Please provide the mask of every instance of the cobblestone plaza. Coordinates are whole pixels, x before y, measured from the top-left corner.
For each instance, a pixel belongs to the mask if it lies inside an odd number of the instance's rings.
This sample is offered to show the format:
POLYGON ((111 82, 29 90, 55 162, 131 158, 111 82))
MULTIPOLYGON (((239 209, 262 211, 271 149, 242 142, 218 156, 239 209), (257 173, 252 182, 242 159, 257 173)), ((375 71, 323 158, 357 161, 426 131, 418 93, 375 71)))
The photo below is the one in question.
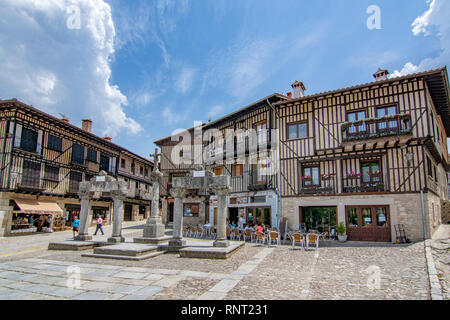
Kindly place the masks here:
MULTIPOLYGON (((431 298, 426 259, 423 242, 399 245, 353 242, 323 246, 317 250, 292 250, 290 244, 271 247, 249 243, 228 259, 218 260, 180 258, 178 254, 165 254, 144 261, 129 261, 81 257, 81 251, 48 251, 44 244, 51 241, 71 238, 70 231, 57 234, 0 239, 0 300, 42 299, 109 300, 121 299, 146 300, 281 300, 400 299, 415 299, 426 300, 431 298), (12 252, 9 242, 13 240, 16 244, 12 252)), ((128 238, 141 233, 142 224, 126 223, 123 235, 128 238)))

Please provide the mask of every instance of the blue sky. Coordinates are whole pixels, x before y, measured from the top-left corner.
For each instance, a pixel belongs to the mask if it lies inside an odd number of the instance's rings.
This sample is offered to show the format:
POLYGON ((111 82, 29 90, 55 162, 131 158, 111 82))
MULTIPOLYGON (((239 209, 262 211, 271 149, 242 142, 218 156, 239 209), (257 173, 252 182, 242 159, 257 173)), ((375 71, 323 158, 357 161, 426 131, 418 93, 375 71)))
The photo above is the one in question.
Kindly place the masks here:
MULTIPOLYGON (((3 61, 7 75, 19 72, 27 73, 30 67, 36 66, 36 74, 25 75, 31 87, 37 80, 39 86, 25 91, 22 84, 0 77, 0 98, 15 97, 55 115, 66 113, 74 124, 79 124, 83 118, 93 118, 93 133, 113 136, 113 141, 145 157, 155 148, 153 141, 170 135, 175 129, 192 127, 195 120, 207 122, 275 92, 286 93, 295 80, 303 81, 307 88, 306 95, 372 81, 372 75, 380 66, 401 75, 447 65, 450 57, 449 24, 450 6, 446 0, 385 0, 306 1, 226 0, 106 0, 48 0, 49 5, 42 5, 40 0, 4 0, 0 7, 11 19, 0 20, 0 42, 11 42, 19 48, 25 43, 32 54, 15 56, 16 61, 3 61), (80 29, 68 30, 64 26, 67 16, 67 6, 73 4, 80 6, 80 29), (381 29, 369 30, 366 23, 370 15, 366 11, 371 4, 381 8, 381 29), (48 58, 55 50, 67 55, 48 58), (45 43, 50 49, 41 49, 45 43)), ((0 58, 5 57, 5 51, 0 50, 0 58)))

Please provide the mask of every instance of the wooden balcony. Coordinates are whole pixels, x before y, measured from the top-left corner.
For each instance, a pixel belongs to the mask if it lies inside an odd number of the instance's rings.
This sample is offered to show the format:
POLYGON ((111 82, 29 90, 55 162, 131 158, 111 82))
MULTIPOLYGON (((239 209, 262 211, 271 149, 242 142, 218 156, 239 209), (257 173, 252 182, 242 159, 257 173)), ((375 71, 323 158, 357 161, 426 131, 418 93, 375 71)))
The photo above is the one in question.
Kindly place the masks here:
POLYGON ((342 141, 344 142, 364 140, 381 138, 390 136, 407 135, 412 133, 411 115, 407 114, 402 115, 399 114, 391 116, 375 119, 367 119, 354 122, 347 122, 342 125, 342 141))

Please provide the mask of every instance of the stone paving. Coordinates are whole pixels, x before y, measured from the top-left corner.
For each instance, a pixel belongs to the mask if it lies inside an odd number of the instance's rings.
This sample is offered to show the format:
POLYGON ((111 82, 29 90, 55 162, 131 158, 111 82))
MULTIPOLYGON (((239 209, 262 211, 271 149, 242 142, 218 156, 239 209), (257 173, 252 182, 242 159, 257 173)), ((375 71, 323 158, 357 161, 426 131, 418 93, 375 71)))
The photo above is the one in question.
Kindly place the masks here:
POLYGON ((59 252, 43 250, 0 257, 0 299, 66 299, 107 300, 130 299, 137 300, 186 299, 193 300, 197 299, 254 300, 266 299, 285 300, 314 299, 430 299, 430 294, 423 242, 406 245, 384 245, 370 244, 321 247, 318 251, 293 250, 287 245, 270 247, 248 243, 227 260, 215 260, 180 258, 178 254, 166 254, 144 261, 127 261, 81 257, 81 252, 59 252))

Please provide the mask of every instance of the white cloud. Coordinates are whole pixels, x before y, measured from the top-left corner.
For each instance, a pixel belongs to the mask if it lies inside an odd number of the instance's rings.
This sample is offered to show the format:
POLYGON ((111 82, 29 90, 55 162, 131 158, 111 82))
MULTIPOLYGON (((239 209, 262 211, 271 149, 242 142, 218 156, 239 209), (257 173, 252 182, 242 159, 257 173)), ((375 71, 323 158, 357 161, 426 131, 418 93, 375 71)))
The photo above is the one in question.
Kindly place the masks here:
POLYGON ((102 0, 3 0, 0 4, 2 15, 0 22, 0 41, 3 45, 0 52, 0 97, 4 99, 13 97, 51 113, 56 116, 60 113, 68 114, 74 124, 83 118, 90 117, 94 122, 93 130, 98 134, 115 136, 122 130, 136 134, 143 128, 134 120, 126 115, 125 111, 128 101, 117 86, 110 83, 111 75, 110 61, 114 54, 115 30, 110 6, 102 0), (68 29, 67 24, 70 14, 65 10, 73 4, 80 9, 80 29, 68 29))
POLYGON ((196 72, 196 69, 188 67, 184 67, 176 80, 176 86, 179 92, 186 93, 190 90, 191 86, 192 87, 196 72))
POLYGON ((391 76, 391 78, 401 76, 412 73, 420 72, 445 66, 450 62, 450 19, 448 18, 450 14, 450 1, 446 0, 428 0, 429 5, 429 9, 420 16, 416 18, 412 25, 412 31, 415 36, 418 36, 423 33, 426 36, 436 33, 440 40, 441 50, 437 57, 423 59, 417 66, 411 62, 407 62, 401 70, 396 70, 391 76))
POLYGON ((182 114, 178 108, 177 107, 177 112, 175 112, 169 107, 165 107, 163 110, 162 115, 166 122, 170 125, 176 124, 178 123, 182 123, 188 119, 189 115, 189 110, 185 110, 182 114))

